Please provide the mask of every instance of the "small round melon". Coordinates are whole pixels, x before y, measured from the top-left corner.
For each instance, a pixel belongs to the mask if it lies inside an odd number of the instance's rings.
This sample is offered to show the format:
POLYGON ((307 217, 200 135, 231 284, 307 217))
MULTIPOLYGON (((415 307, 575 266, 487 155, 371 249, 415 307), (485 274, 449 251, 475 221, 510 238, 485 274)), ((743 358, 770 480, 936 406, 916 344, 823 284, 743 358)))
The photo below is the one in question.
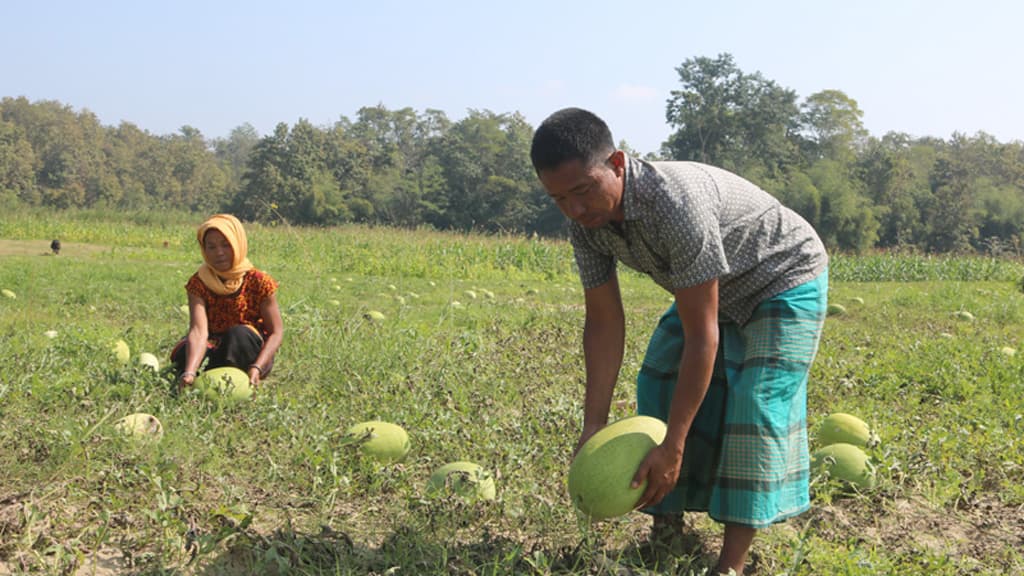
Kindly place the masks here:
POLYGON ((496 496, 496 486, 492 475, 478 464, 467 461, 457 461, 443 465, 433 471, 428 482, 427 491, 428 495, 435 496, 450 494, 455 494, 467 500, 494 500, 496 496))
POLYGON ((817 439, 820 446, 826 446, 838 443, 846 443, 861 447, 870 447, 876 445, 879 439, 872 431, 867 423, 852 414, 836 412, 827 416, 820 425, 817 432, 817 439))
POLYGON ((147 352, 140 353, 138 361, 139 365, 151 368, 155 372, 159 372, 160 368, 160 364, 158 359, 154 354, 147 352))
POLYGON ((975 316, 971 312, 964 310, 960 310, 953 314, 958 319, 965 322, 971 322, 975 321, 975 316))
POLYGON ((4 297, 11 299, 16 299, 17 297, 15 293, 9 289, 2 289, 0 292, 4 297))
POLYGON ((361 452, 365 455, 372 457, 382 463, 389 464, 401 461, 408 453, 410 449, 410 442, 407 432, 399 425, 381 421, 369 421, 357 424, 349 428, 346 432, 346 437, 359 444, 361 452))
POLYGON ((199 375, 195 382, 196 388, 206 397, 212 400, 235 402, 247 400, 253 396, 253 390, 247 373, 239 368, 231 366, 225 366, 206 370, 199 375))
POLYGON ((381 312, 376 310, 370 310, 364 314, 364 318, 372 322, 382 322, 386 319, 385 315, 381 312))
POLYGON ((633 510, 646 487, 646 481, 634 490, 630 487, 633 477, 650 450, 662 442, 666 433, 666 424, 660 420, 647 416, 632 416, 617 421, 600 430, 585 442, 573 460, 568 475, 568 489, 574 505, 592 520, 601 520, 623 515, 633 510))
POLYGON ((123 340, 117 340, 111 349, 111 351, 119 362, 126 364, 130 361, 130 349, 127 343, 123 340))
POLYGON ((1005 346, 1000 349, 1000 353, 1008 357, 1014 357, 1016 354, 1016 349, 1012 347, 1005 346))
POLYGON ((826 312, 827 316, 836 316, 845 315, 847 311, 845 307, 841 304, 836 303, 832 303, 827 306, 826 312))
POLYGON ((875 470, 868 456, 860 447, 846 443, 836 443, 822 448, 814 452, 811 459, 811 471, 814 476, 825 474, 832 478, 841 480, 860 488, 872 488, 876 482, 875 470))
POLYGON ((158 440, 162 437, 163 431, 161 422, 153 415, 146 413, 135 413, 124 417, 116 423, 115 427, 122 433, 138 439, 147 440, 158 440))

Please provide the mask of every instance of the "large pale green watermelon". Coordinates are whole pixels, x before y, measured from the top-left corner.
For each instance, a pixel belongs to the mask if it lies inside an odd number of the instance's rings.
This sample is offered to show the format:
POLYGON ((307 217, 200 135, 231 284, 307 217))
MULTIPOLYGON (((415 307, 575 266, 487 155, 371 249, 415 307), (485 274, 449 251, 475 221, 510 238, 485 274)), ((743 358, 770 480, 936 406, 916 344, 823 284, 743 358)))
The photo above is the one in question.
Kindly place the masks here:
POLYGON ((492 475, 478 464, 466 461, 456 461, 444 465, 433 471, 428 482, 427 489, 428 495, 437 496, 454 493, 463 498, 470 500, 494 500, 496 496, 496 486, 492 475))
POLYGON ((634 490, 629 486, 641 463, 651 449, 662 442, 666 433, 666 424, 656 418, 645 416, 632 416, 617 421, 600 430, 585 442, 571 464, 568 476, 568 489, 574 505, 592 520, 600 520, 623 515, 633 510, 646 487, 646 482, 634 490))
POLYGON ((873 433, 868 424, 856 416, 846 413, 837 412, 829 415, 821 422, 817 432, 818 445, 822 447, 838 443, 846 443, 861 447, 870 447, 876 445, 879 441, 877 435, 873 433))
POLYGON ((825 474, 831 478, 839 479, 861 488, 872 488, 876 482, 875 468, 871 463, 869 457, 860 447, 846 443, 836 443, 824 447, 814 452, 811 459, 811 471, 814 476, 825 474))
POLYGON ((400 425, 382 421, 367 421, 352 426, 346 432, 346 438, 353 443, 358 443, 363 454, 370 456, 384 464, 388 464, 401 461, 408 453, 410 449, 410 441, 407 433, 400 425))
POLYGON ((231 403, 250 399, 254 393, 247 373, 239 368, 230 366, 225 366, 206 370, 199 375, 195 382, 196 388, 201 391, 203 395, 212 400, 225 401, 231 403))

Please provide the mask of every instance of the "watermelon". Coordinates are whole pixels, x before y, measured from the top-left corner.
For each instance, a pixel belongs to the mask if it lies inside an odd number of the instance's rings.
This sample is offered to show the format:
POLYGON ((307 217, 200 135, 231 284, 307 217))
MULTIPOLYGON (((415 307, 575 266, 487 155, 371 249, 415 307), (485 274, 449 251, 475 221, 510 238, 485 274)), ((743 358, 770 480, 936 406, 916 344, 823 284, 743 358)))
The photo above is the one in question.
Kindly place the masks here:
POLYGON ((496 496, 496 487, 492 475, 479 465, 468 461, 456 461, 444 465, 433 471, 428 482, 427 489, 428 495, 435 496, 450 494, 455 494, 467 500, 494 500, 496 496))
POLYGON ((840 480, 862 489, 874 487, 876 480, 875 469, 871 462, 869 457, 860 447, 847 443, 836 443, 824 447, 814 452, 811 459, 812 476, 823 475, 840 480))
POLYGON ((362 453, 375 459, 385 464, 390 464, 403 460, 410 450, 410 442, 407 432, 400 426, 392 423, 381 421, 367 421, 352 426, 346 432, 346 439, 359 445, 362 453))
POLYGON ((199 375, 195 382, 196 388, 206 397, 212 400, 224 401, 231 403, 247 400, 253 396, 253 391, 248 374, 239 368, 230 365, 206 370, 199 375))
POLYGON ((856 416, 846 413, 837 412, 829 415, 823 420, 818 429, 817 436, 818 444, 822 447, 837 443, 847 443, 863 448, 876 446, 879 442, 879 437, 873 433, 868 424, 856 416))
POLYGON ((662 442, 666 433, 666 424, 660 420, 647 416, 632 416, 617 421, 603 428, 589 438, 579 450, 571 464, 568 476, 568 490, 573 503, 577 509, 592 520, 601 520, 623 515, 633 510, 646 487, 646 481, 636 489, 630 487, 633 477, 650 450, 662 442))
POLYGON ((115 426, 119 432, 140 440, 158 440, 162 437, 163 431, 161 422, 153 415, 146 413, 135 413, 126 416, 119 420, 115 426))

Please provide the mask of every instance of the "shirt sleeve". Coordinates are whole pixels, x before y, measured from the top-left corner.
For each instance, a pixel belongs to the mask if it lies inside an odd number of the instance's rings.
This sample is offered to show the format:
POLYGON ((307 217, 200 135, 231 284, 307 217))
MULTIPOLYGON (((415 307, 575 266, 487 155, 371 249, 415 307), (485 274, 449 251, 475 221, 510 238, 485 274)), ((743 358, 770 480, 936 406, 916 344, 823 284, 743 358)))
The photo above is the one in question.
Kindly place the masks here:
POLYGON ((616 267, 616 261, 613 256, 600 252, 593 244, 584 227, 575 222, 570 222, 570 238, 572 245, 580 279, 584 289, 589 289, 597 287, 609 281, 616 267))
POLYGON ((266 298, 276 293, 278 288, 278 284, 268 273, 260 272, 254 276, 257 281, 257 288, 256 293, 258 296, 258 301, 261 302, 266 298))
POLYGON ((189 279, 185 285, 186 293, 190 295, 196 296, 205 301, 208 300, 207 296, 208 292, 205 285, 199 277, 198 274, 193 274, 189 279))
POLYGON ((667 255, 668 275, 673 289, 691 287, 721 276, 729 271, 721 234, 719 216, 720 199, 718 189, 709 177, 688 181, 683 185, 679 183, 661 188, 653 207, 652 219, 660 247, 658 253, 667 255))

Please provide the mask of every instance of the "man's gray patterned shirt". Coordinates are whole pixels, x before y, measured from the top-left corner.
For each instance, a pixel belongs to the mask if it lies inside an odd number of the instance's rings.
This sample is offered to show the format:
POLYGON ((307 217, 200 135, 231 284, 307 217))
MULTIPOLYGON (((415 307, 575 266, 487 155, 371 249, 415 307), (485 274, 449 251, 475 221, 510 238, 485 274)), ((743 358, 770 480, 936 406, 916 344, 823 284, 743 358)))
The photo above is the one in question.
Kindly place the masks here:
POLYGON ((623 197, 624 222, 618 231, 612 224, 591 230, 570 221, 571 239, 583 288, 594 288, 610 280, 617 261, 646 274, 669 292, 719 278, 719 318, 743 325, 759 302, 817 277, 827 267, 828 255, 811 224, 754 184, 725 170, 694 162, 649 162, 627 157, 623 197))

